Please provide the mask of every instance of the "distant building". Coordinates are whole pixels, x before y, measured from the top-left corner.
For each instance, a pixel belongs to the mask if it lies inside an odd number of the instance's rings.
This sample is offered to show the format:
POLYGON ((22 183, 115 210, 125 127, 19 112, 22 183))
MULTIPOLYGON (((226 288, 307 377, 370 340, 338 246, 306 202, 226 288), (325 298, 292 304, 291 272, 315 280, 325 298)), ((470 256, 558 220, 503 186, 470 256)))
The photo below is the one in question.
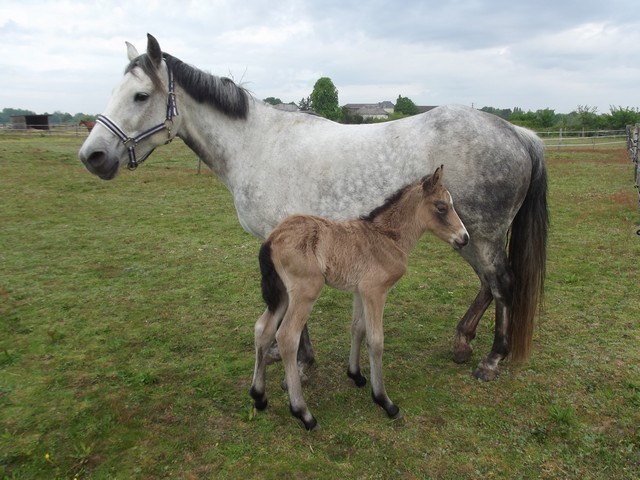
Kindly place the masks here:
POLYGON ((296 112, 300 110, 299 108, 296 104, 292 103, 285 104, 283 103, 279 103, 281 104, 277 104, 273 105, 274 108, 285 111, 292 112, 296 112))
POLYGON ((49 130, 49 119, 50 115, 46 114, 44 115, 21 115, 11 116, 11 123, 12 129, 19 130, 35 129, 42 130, 49 130))
POLYGON ((437 106, 421 106, 417 105, 417 106, 419 113, 424 113, 429 111, 435 108, 437 108, 437 106))
MULTIPOLYGON (((350 104, 346 104, 344 107, 350 111, 354 115, 359 115, 365 120, 374 119, 381 120, 385 120, 389 118, 389 116, 395 112, 395 105, 389 101, 378 102, 380 103, 358 104, 354 103, 350 104)), ((424 113, 433 109, 437 106, 417 106, 419 113, 424 113)))

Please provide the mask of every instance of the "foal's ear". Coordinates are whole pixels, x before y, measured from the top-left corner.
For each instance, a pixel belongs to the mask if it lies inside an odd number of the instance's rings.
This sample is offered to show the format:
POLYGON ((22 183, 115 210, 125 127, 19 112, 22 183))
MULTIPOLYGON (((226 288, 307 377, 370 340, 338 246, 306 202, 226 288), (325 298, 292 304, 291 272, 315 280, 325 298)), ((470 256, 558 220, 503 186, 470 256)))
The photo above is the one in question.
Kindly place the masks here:
POLYGON ((433 188, 440 183, 442 178, 443 172, 443 165, 442 165, 436 169, 434 173, 423 178, 423 191, 427 194, 431 192, 433 188))
POLYGON ((435 185, 441 182, 441 181, 443 174, 443 170, 444 166, 442 163, 435 171, 433 175, 433 184, 435 185))
POLYGON ((159 45, 158 41, 152 35, 148 33, 147 36, 148 40, 147 49, 147 53, 150 59, 156 68, 160 67, 162 60, 162 52, 159 45))
POLYGON ((126 41, 125 41, 127 48, 127 53, 129 61, 132 61, 139 56, 139 54, 136 48, 130 43, 126 41))

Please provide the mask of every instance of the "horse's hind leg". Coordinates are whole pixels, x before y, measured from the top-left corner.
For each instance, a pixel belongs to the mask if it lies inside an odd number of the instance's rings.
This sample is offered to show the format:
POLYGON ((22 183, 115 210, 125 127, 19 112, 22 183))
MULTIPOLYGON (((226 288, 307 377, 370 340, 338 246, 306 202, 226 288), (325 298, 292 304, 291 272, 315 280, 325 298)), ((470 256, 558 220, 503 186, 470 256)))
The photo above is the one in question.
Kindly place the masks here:
POLYGON ((494 340, 491 352, 480 362, 474 373, 474 377, 487 381, 494 380, 498 375, 499 362, 509 354, 510 345, 509 332, 510 311, 513 297, 513 276, 502 241, 492 245, 486 245, 484 249, 485 255, 474 259, 474 267, 482 282, 481 290, 467 313, 458 326, 458 343, 455 347, 456 353, 464 349, 464 340, 469 340, 475 337, 475 331, 481 316, 493 297, 496 307, 494 340))
POLYGON ((351 332, 351 346, 349 360, 349 366, 347 372, 348 377, 351 378, 358 387, 363 387, 366 383, 366 378, 361 374, 360 367, 360 355, 362 342, 366 332, 364 316, 364 308, 362 302, 361 296, 356 292, 353 297, 353 312, 351 332))
POLYGON ((470 360, 472 353, 472 348, 471 343, 475 337, 477 327, 481 318, 493 299, 490 288, 483 284, 478 294, 463 317, 457 325, 457 331, 454 343, 454 362, 459 363, 464 363, 470 360))

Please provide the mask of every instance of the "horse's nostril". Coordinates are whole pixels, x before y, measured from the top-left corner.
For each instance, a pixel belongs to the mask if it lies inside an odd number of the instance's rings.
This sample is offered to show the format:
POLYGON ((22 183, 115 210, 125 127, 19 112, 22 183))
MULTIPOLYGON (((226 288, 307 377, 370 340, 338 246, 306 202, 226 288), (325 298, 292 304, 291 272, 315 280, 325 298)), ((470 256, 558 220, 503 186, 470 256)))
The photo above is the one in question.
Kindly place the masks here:
POLYGON ((101 151, 93 151, 87 158, 87 163, 88 163, 94 166, 100 165, 104 161, 105 157, 105 153, 101 151))

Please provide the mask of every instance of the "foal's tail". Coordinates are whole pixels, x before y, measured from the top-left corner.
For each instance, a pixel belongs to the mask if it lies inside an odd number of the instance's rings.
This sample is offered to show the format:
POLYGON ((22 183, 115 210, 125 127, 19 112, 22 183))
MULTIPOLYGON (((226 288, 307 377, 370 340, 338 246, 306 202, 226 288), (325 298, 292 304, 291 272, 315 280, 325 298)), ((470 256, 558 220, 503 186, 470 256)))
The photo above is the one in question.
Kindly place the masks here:
POLYGON ((262 296, 269 310, 274 313, 281 302, 281 298, 283 285, 272 260, 272 251, 270 242, 266 241, 262 245, 259 251, 259 264, 262 277, 261 282, 262 296))
POLYGON ((513 301, 509 320, 512 360, 519 361, 527 359, 531 353, 535 316, 543 301, 546 266, 546 249, 549 220, 547 201, 547 177, 544 161, 544 145, 536 135, 526 129, 516 128, 516 132, 528 150, 532 163, 531 179, 528 191, 521 207, 512 222, 508 248, 510 264, 515 276, 513 286, 513 301))

